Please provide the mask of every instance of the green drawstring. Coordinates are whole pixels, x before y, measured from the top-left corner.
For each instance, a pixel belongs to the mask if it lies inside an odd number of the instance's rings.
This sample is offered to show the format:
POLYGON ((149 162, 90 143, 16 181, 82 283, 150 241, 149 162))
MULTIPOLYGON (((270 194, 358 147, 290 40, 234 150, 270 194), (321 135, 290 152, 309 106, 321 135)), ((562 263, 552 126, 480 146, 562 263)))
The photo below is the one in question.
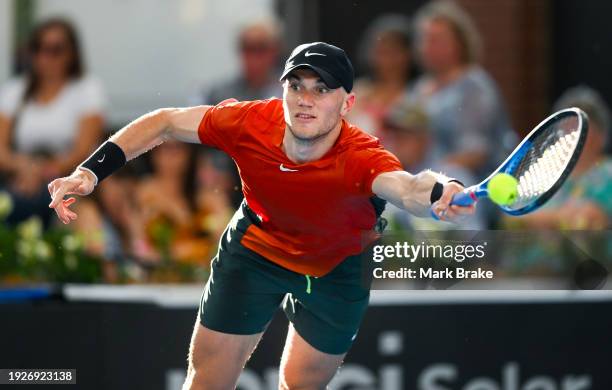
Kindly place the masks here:
POLYGON ((311 293, 311 282, 310 277, 309 275, 305 275, 307 282, 307 284, 306 293, 309 294, 311 293))

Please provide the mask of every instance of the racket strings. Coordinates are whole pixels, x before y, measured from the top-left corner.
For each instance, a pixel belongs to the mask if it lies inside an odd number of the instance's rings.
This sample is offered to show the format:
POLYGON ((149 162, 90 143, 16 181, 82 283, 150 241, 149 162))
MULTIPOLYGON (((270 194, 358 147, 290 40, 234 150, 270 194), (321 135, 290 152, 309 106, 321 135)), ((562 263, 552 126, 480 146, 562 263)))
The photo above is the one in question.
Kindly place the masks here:
POLYGON ((575 126, 563 126, 558 124, 558 130, 544 131, 541 136, 534 139, 530 148, 513 174, 518 180, 518 198, 511 208, 519 208, 531 202, 552 188, 564 172, 578 144, 580 136, 580 130, 575 126))

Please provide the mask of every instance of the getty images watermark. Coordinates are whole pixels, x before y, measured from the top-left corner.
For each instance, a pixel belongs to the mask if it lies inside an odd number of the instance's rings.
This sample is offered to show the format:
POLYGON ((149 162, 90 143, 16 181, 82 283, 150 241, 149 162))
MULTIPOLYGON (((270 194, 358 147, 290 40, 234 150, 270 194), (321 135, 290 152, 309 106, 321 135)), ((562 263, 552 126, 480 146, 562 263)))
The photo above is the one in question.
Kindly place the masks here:
POLYGON ((449 288, 472 289, 612 289, 612 231, 529 231, 521 230, 445 231, 415 231, 403 234, 385 233, 360 256, 363 263, 362 274, 364 283, 373 283, 374 289, 444 289, 449 288))
POLYGON ((487 242, 471 243, 434 244, 422 242, 415 244, 403 241, 392 244, 375 245, 372 249, 372 261, 381 266, 375 266, 372 270, 372 276, 376 279, 493 279, 494 272, 481 267, 475 267, 473 263, 465 267, 457 265, 466 262, 482 261, 486 256, 487 242), (391 260, 394 264, 390 265, 391 260))

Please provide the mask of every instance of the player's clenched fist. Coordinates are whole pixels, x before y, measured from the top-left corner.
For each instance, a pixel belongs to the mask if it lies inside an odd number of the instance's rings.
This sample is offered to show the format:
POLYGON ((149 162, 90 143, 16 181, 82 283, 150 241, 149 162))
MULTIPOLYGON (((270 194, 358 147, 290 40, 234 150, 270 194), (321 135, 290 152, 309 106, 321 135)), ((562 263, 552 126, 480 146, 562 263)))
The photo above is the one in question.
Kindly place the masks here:
POLYGON ((468 206, 451 205, 452 200, 454 195, 463 191, 464 187, 456 182, 452 181, 444 184, 442 194, 439 200, 432 205, 432 209, 436 216, 441 220, 453 221, 462 215, 469 215, 475 213, 475 204, 468 206))
POLYGON ((51 202, 48 207, 55 209, 59 219, 66 225, 72 220, 77 219, 77 214, 70 210, 69 206, 77 200, 73 197, 64 200, 64 195, 72 195, 72 194, 84 196, 89 194, 93 191, 95 184, 95 176, 89 172, 78 169, 69 176, 56 179, 49 183, 48 188, 51 198, 51 202))

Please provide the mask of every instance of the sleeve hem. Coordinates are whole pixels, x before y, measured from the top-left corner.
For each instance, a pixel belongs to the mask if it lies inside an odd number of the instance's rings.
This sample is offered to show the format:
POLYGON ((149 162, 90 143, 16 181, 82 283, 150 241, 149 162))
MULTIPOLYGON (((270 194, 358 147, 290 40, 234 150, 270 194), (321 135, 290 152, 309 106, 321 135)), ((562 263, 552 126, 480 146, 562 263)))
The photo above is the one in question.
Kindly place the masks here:
POLYGON ((210 110, 214 109, 214 105, 207 110, 206 111, 202 117, 198 126, 198 137, 202 145, 203 144, 207 145, 209 144, 205 141, 204 134, 205 127, 204 122, 210 110))

